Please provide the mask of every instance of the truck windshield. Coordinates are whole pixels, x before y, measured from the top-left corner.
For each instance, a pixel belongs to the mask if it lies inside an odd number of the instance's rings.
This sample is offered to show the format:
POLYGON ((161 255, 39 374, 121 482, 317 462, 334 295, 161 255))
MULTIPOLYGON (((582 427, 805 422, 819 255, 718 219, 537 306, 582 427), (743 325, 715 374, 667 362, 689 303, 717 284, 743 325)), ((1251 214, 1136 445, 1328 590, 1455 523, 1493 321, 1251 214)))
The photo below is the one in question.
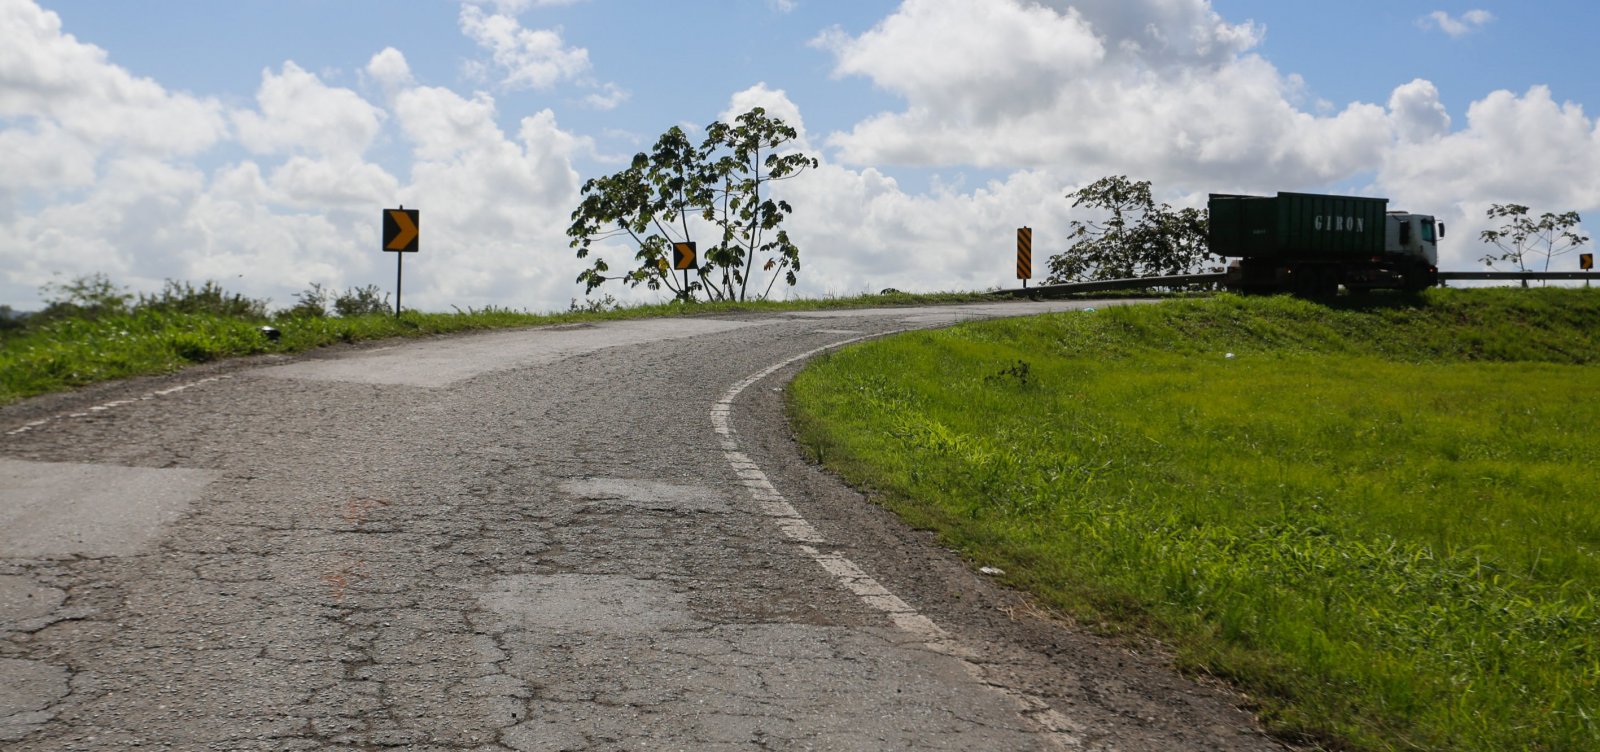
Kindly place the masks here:
POLYGON ((1435 223, 1431 220, 1421 220, 1421 235, 1423 241, 1431 243, 1436 241, 1435 232, 1435 223))

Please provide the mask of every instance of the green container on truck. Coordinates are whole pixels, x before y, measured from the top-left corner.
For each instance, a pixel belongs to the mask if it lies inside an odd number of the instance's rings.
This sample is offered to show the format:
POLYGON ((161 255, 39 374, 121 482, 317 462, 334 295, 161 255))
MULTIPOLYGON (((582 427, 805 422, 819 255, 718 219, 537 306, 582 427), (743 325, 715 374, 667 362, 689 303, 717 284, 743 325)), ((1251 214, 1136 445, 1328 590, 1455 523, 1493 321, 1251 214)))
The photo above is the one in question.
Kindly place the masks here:
POLYGON ((1246 293, 1290 292, 1310 297, 1325 297, 1335 295, 1341 285, 1353 293, 1379 288, 1419 290, 1438 283, 1437 244, 1445 229, 1433 216, 1387 210, 1387 199, 1281 192, 1275 196, 1211 194, 1208 206, 1210 215, 1208 241, 1211 252, 1230 259, 1225 286, 1246 293))

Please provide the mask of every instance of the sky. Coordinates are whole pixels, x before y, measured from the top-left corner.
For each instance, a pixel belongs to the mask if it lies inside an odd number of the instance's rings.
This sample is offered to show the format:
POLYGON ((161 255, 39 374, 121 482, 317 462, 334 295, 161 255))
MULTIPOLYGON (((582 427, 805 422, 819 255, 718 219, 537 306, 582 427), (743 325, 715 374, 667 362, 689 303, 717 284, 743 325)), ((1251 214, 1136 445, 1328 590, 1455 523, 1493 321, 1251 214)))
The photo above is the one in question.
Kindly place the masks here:
MULTIPOLYGON (((41 286, 99 272, 134 291, 158 291, 164 280, 213 281, 282 309, 309 285, 394 288, 395 256, 379 250, 381 209, 401 205, 421 211, 421 251, 405 259, 405 303, 424 310, 496 306, 549 312, 586 298, 565 232, 586 180, 615 172, 675 124, 693 133, 759 105, 798 128, 797 148, 821 163, 779 189, 795 210, 785 225, 801 252, 800 284, 774 295, 849 295, 892 287, 913 292, 1014 287, 1014 227, 1032 226, 1036 256, 1062 251, 1074 211, 1065 195, 1108 174, 1150 180, 1162 201, 1202 207, 1208 193, 1334 192, 1390 198, 1390 208, 1437 215, 1450 228, 1441 248, 1441 269, 1480 269, 1487 207, 1503 202, 1600 219, 1600 82, 1591 35, 1600 25, 1600 4, 1585 0, 1527 2, 1200 0, 514 0, 161 0, 0 0, 0 304, 38 308, 41 286)), ((599 291, 629 302, 660 296, 611 284, 599 291)), ((598 253, 623 269, 633 250, 609 244, 598 253)))

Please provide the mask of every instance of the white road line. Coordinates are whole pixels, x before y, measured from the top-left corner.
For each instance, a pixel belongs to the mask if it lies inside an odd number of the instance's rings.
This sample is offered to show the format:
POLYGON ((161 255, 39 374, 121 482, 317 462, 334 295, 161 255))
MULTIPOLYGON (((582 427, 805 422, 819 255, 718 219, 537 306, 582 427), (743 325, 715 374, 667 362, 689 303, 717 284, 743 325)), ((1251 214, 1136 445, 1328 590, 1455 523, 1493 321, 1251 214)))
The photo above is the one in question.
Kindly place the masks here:
POLYGON ((218 376, 203 379, 148 393, 135 398, 116 400, 90 407, 83 411, 56 415, 28 422, 5 432, 6 436, 20 435, 40 428, 56 420, 81 418, 108 411, 118 407, 169 395, 202 385, 232 378, 232 376, 218 376))
POLYGON ((815 547, 827 541, 790 503, 749 456, 742 452, 732 425, 733 403, 745 389, 786 367, 826 351, 877 336, 867 335, 843 340, 802 353, 749 376, 727 389, 709 413, 726 459, 763 514, 774 519, 780 530, 804 552, 865 604, 885 613, 892 623, 934 651, 956 658, 978 683, 1004 695, 1019 707, 1019 713, 1041 730, 1047 739, 1060 749, 1082 748, 1081 726, 1061 714, 1040 697, 1004 685, 998 676, 974 661, 977 654, 951 638, 948 633, 888 589, 840 552, 824 552, 815 547))

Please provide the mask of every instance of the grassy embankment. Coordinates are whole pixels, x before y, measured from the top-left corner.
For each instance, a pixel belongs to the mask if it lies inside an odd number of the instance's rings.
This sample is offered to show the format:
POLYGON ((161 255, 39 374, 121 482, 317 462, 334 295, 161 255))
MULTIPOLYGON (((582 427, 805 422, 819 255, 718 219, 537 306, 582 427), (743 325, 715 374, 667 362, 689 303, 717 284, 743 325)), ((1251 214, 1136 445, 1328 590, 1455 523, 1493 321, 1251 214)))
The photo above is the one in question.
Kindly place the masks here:
POLYGON ((168 372, 196 363, 263 353, 291 353, 332 344, 404 336, 411 337, 464 331, 562 324, 577 322, 700 314, 963 302, 993 299, 979 292, 923 295, 895 294, 785 301, 755 301, 743 303, 665 304, 624 307, 605 310, 535 314, 499 309, 442 314, 407 311, 399 320, 385 313, 354 316, 237 316, 157 310, 123 310, 109 315, 64 317, 19 330, 0 331, 0 406, 36 394, 60 391, 111 379, 168 372), (280 341, 269 341, 258 329, 268 324, 281 331, 280 341))
POLYGON ((1600 750, 1600 337, 1600 290, 1432 290, 1418 302, 1395 299, 1390 307, 1335 308, 1289 299, 1222 298, 973 324, 868 343, 820 359, 798 377, 790 391, 797 432, 817 457, 914 523, 937 530, 945 542, 1082 622, 1162 637, 1187 669, 1227 677, 1259 701, 1264 719, 1279 733, 1335 748, 1461 750, 1600 750))

